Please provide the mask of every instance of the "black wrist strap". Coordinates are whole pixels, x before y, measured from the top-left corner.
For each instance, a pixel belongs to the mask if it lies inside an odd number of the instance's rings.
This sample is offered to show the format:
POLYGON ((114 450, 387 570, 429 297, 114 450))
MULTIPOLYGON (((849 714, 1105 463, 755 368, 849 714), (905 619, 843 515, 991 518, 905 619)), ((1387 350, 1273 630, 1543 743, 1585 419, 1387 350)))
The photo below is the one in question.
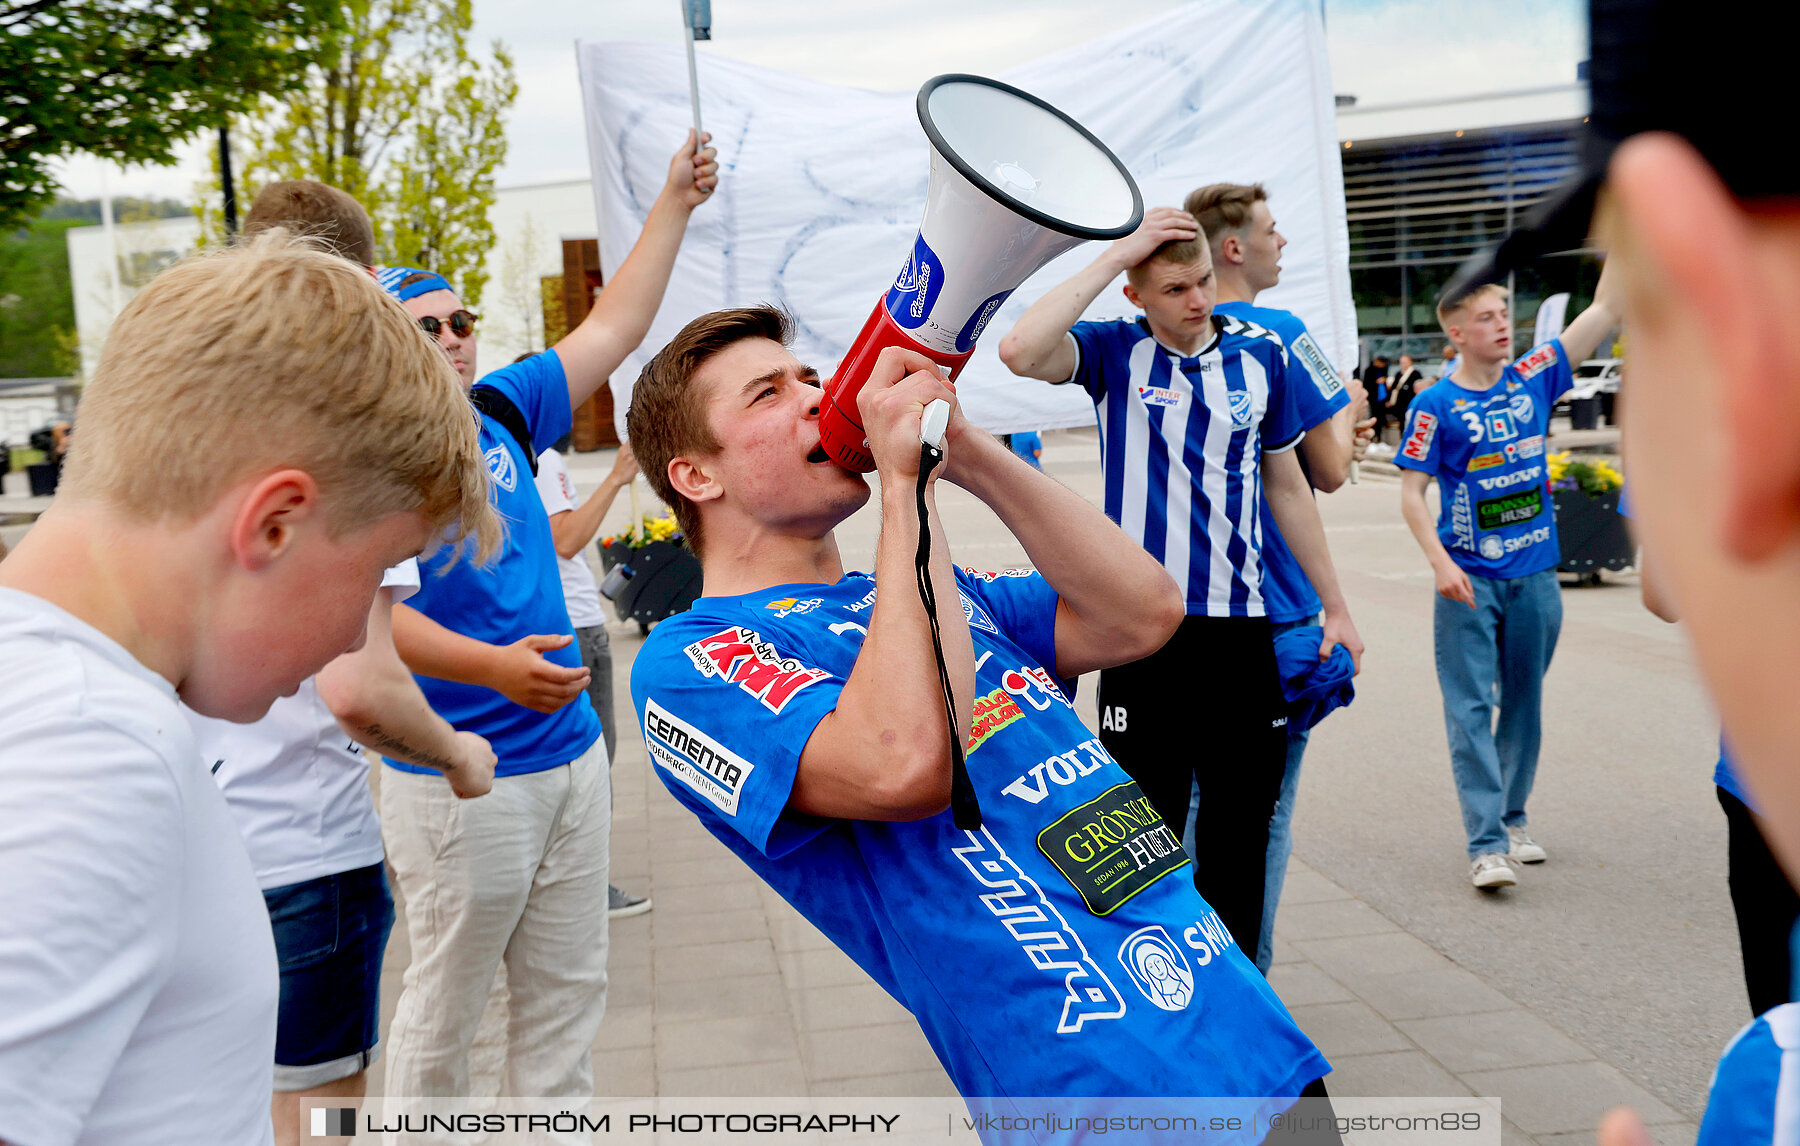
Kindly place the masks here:
POLYGON ((926 495, 930 473, 943 459, 942 450, 929 444, 922 444, 916 495, 920 537, 914 561, 919 593, 929 621, 936 663, 943 695, 952 759, 951 808, 955 825, 959 830, 972 831, 981 828, 982 817, 977 796, 967 771, 956 712, 956 703, 942 648, 935 593, 929 571, 931 533, 926 495))

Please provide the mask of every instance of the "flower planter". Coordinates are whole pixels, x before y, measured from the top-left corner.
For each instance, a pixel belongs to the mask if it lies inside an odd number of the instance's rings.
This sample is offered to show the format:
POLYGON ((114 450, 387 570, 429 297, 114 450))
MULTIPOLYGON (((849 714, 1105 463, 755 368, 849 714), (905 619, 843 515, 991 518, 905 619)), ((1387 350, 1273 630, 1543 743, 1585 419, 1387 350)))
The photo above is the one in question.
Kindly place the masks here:
POLYGON ((702 577, 700 564, 690 549, 667 541, 655 541, 634 550, 619 542, 600 549, 603 565, 608 570, 623 563, 632 573, 612 598, 620 621, 635 620, 644 628, 667 617, 687 610, 700 594, 702 577))
POLYGON ((1577 489, 1552 491, 1552 495, 1561 555, 1558 571, 1597 579, 1601 569, 1617 571, 1630 567, 1635 561, 1635 551, 1624 519, 1618 512, 1620 493, 1615 491, 1592 497, 1577 489))

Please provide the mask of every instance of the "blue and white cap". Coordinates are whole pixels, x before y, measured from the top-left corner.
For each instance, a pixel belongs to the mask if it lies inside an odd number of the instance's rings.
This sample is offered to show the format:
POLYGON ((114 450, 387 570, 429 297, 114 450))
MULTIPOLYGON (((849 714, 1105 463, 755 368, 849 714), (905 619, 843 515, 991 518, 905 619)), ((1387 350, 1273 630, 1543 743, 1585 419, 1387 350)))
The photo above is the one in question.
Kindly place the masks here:
POLYGON ((439 274, 414 268, 390 266, 379 271, 376 278, 380 287, 398 300, 404 302, 423 294, 439 290, 454 292, 454 288, 439 274), (404 286, 400 285, 412 276, 426 276, 404 286))

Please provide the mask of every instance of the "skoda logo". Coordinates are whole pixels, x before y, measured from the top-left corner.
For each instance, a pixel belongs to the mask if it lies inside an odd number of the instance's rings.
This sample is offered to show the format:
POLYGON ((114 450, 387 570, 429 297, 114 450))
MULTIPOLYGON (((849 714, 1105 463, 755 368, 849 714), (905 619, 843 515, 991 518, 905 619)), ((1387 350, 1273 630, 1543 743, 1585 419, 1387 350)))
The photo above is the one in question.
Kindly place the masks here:
POLYGON ((1483 537, 1480 543, 1480 554, 1489 560, 1501 558, 1504 554, 1504 544, 1498 536, 1491 534, 1483 537))

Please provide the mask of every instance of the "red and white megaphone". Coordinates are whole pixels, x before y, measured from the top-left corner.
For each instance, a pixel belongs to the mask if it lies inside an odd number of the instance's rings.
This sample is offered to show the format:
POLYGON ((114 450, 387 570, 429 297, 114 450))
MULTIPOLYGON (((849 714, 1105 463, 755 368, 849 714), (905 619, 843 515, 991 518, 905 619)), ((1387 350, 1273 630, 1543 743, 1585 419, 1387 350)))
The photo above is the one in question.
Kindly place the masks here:
POLYGON ((926 212, 906 264, 875 308, 827 386, 821 414, 821 448, 835 462, 858 473, 874 470, 856 399, 883 348, 898 345, 918 351, 957 374, 970 357, 983 329, 1014 290, 1046 263, 1084 241, 1117 239, 1134 231, 1143 219, 1142 195, 1118 157, 1080 124, 1039 98, 997 80, 952 73, 931 79, 919 91, 916 110, 933 150, 926 212))

